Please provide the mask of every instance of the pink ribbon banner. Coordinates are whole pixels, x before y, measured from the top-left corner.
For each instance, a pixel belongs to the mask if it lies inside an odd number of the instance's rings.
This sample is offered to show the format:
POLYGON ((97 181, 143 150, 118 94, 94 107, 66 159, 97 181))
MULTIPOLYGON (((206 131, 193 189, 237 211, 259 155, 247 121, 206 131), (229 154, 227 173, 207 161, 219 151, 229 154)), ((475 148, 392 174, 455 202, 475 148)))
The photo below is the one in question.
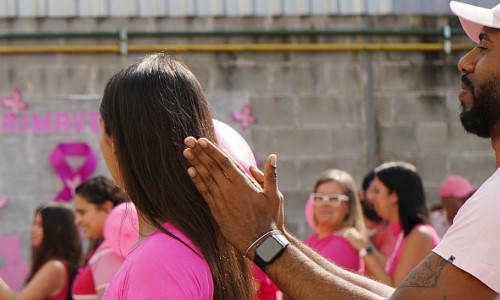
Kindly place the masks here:
POLYGON ((79 142, 72 143, 59 143, 52 152, 49 159, 50 162, 55 171, 61 179, 63 183, 63 188, 55 198, 55 200, 71 201, 74 195, 75 190, 77 186, 91 177, 97 166, 97 158, 92 149, 87 143, 79 142), (81 165, 75 172, 66 159, 70 157, 82 157, 85 159, 81 165))

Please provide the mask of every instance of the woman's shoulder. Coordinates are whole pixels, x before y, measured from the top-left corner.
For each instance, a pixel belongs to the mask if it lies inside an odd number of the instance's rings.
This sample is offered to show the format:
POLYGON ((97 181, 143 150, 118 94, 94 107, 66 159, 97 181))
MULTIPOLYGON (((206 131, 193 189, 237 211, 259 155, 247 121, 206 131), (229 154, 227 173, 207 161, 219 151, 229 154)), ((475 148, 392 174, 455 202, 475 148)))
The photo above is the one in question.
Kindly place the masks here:
POLYGON ((136 260, 144 260, 144 262, 149 264, 148 261, 153 264, 157 261, 168 261, 173 264, 187 262, 185 261, 198 262, 204 261, 203 254, 193 242, 184 234, 172 226, 164 226, 168 233, 159 230, 142 240, 131 253, 136 256, 136 260))
POLYGON ((42 265, 42 266, 37 273, 37 275, 41 276, 50 280, 59 280, 57 279, 65 278, 67 272, 66 267, 67 269, 66 264, 63 260, 59 259, 50 259, 42 265))
POLYGON ((124 260, 123 256, 120 256, 105 240, 96 250, 92 255, 89 260, 89 264, 94 264, 100 261, 104 261, 113 260, 123 261, 124 260))
POLYGON ((44 265, 43 263, 42 268, 55 272, 61 272, 65 273, 66 271, 66 265, 67 265, 65 261, 61 259, 57 259, 56 258, 48 260, 44 265))
POLYGON ((170 276, 174 277, 178 276, 187 278, 192 277, 197 277, 201 276, 205 277, 210 275, 210 269, 203 255, 196 250, 185 244, 163 233, 159 235, 155 235, 146 239, 133 250, 127 257, 125 263, 133 274, 155 274, 159 276, 170 276))
POLYGON ((429 224, 417 224, 411 231, 406 238, 407 242, 412 242, 416 244, 429 242, 433 243, 435 242, 437 238, 437 234, 434 228, 429 224))

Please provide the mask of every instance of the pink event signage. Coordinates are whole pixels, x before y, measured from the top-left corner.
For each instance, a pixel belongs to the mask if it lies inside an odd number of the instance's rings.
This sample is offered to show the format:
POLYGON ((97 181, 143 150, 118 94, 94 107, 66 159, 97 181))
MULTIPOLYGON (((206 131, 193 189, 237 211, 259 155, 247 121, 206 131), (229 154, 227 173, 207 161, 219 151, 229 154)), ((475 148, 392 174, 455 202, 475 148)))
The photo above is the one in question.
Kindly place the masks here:
POLYGON ((61 143, 56 146, 49 158, 51 164, 63 183, 63 188, 55 198, 57 200, 70 201, 73 197, 75 188, 81 183, 89 179, 96 168, 97 164, 97 158, 92 149, 87 143, 79 142, 72 143, 61 143), (81 157, 85 158, 82 164, 75 172, 66 159, 72 156, 81 157))
POLYGON ((69 134, 74 133, 78 134, 83 132, 87 126, 93 134, 99 133, 99 121, 100 115, 98 111, 82 112, 59 111, 55 112, 47 112, 43 113, 37 112, 27 111, 29 107, 28 103, 24 102, 22 92, 17 88, 13 88, 10 96, 0 96, 0 107, 9 111, 0 114, 0 123, 2 135, 21 135, 32 134, 36 135, 45 134, 69 134))
POLYGON ((47 112, 43 113, 25 111, 14 114, 11 112, 6 112, 0 115, 1 121, 1 131, 2 135, 25 135, 31 133, 35 135, 46 134, 44 135, 57 134, 61 134, 82 133, 87 125, 94 134, 99 134, 99 123, 100 115, 98 111, 82 112, 76 112, 60 111, 51 113, 47 112))

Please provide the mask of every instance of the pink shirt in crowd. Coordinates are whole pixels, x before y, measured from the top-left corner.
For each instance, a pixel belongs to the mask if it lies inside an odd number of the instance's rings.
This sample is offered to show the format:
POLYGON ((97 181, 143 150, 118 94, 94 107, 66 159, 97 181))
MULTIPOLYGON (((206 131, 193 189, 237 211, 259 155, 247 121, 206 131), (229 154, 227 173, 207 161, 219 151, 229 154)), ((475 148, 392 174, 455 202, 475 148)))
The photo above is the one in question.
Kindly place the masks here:
POLYGON ((250 266, 254 279, 258 282, 258 287, 255 299, 258 300, 277 300, 283 298, 282 292, 278 288, 268 277, 260 268, 255 265, 256 264, 251 263, 250 266))
MULTIPOLYGON (((396 224, 391 224, 390 227, 396 240, 391 255, 387 259, 385 267, 385 271, 392 277, 394 274, 398 265, 402 251, 405 245, 406 237, 403 237, 403 231, 399 222, 396 224)), ((425 226, 431 233, 433 241, 433 248, 438 244, 440 239, 432 225, 426 224, 420 224, 416 225, 414 229, 418 226, 425 226)))
POLYGON ((334 262, 338 265, 345 268, 362 273, 364 270, 364 266, 358 252, 345 238, 333 233, 320 239, 317 234, 312 234, 304 243, 309 246, 324 257, 334 262))
POLYGON ((121 256, 114 252, 110 246, 104 240, 99 247, 91 255, 88 264, 79 269, 74 281, 72 288, 73 300, 96 300, 100 297, 96 294, 98 290, 107 288, 113 277, 120 267, 124 260, 121 256))
POLYGON ((162 226, 168 231, 188 245, 187 246, 178 240, 158 230, 148 236, 130 252, 122 266, 105 292, 103 299, 111 300, 120 299, 213 299, 213 282, 210 269, 199 249, 182 233, 170 224, 166 223, 162 226))

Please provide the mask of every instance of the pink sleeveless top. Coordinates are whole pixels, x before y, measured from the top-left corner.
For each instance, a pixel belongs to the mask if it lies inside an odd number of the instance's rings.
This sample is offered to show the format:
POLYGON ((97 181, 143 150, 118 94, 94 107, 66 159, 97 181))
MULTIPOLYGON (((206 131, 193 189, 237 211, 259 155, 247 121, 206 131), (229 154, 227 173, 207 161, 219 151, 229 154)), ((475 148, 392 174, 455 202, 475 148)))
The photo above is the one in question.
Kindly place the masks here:
MULTIPOLYGON (((390 228, 396 240, 391 254, 387 259, 385 266, 385 272, 389 274, 392 277, 394 274, 398 265, 402 251, 405 245, 406 237, 404 237, 404 233, 399 222, 396 224, 391 224, 390 228)), ((419 224, 414 227, 421 226, 425 226, 431 233, 433 241, 433 248, 439 243, 439 237, 436 232, 434 228, 429 224, 419 224)))
POLYGON ((70 279, 70 275, 69 270, 67 264, 64 260, 56 259, 56 260, 60 261, 64 264, 66 275, 65 283, 63 288, 60 293, 54 296, 48 297, 44 299, 46 300, 66 300, 69 291, 70 279))

